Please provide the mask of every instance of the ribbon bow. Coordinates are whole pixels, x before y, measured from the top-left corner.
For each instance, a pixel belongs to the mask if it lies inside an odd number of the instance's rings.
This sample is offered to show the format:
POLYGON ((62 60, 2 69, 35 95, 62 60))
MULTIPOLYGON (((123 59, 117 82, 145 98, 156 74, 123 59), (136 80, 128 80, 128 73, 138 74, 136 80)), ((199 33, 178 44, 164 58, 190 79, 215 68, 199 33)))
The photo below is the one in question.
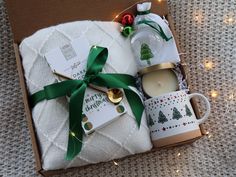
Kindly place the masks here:
POLYGON ((33 107, 39 102, 45 99, 48 100, 53 99, 64 96, 70 96, 69 107, 69 136, 67 150, 66 159, 71 160, 78 154, 79 154, 82 148, 83 130, 81 123, 82 119, 82 113, 83 103, 85 92, 87 87, 91 84, 98 86, 106 87, 111 88, 121 88, 123 89, 132 111, 136 119, 139 128, 140 127, 141 119, 144 108, 141 100, 137 93, 128 87, 130 86, 135 87, 135 79, 133 76, 125 74, 107 73, 101 73, 102 70, 106 62, 108 56, 108 52, 107 48, 100 47, 96 46, 91 48, 88 58, 87 65, 87 70, 85 76, 83 80, 68 80, 57 83, 52 84, 44 87, 44 89, 35 93, 31 97, 31 103, 33 107))
POLYGON ((153 21, 149 20, 142 20, 138 22, 137 25, 139 25, 143 24, 148 26, 154 29, 165 41, 168 41, 173 38, 171 37, 173 36, 167 37, 164 31, 161 26, 157 23, 153 21))

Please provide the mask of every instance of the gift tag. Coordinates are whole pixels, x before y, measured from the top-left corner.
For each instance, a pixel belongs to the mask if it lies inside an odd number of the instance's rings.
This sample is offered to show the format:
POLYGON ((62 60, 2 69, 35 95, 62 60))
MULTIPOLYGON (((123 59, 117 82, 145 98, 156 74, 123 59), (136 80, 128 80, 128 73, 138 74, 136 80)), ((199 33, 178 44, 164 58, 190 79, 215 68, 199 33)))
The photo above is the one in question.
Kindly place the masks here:
POLYGON ((125 113, 127 111, 123 102, 120 102, 120 103, 116 105, 111 103, 105 93, 95 91, 95 90, 88 88, 87 87, 86 94, 84 100, 84 104, 83 111, 84 115, 82 117, 82 126, 86 134, 89 134, 93 132, 97 129, 103 127, 113 121, 121 115, 125 113))
MULTIPOLYGON (((84 78, 86 71, 87 58, 91 47, 89 43, 85 37, 81 37, 72 41, 72 42, 61 47, 59 47, 45 54, 46 59, 53 72, 63 76, 64 80, 67 78, 74 79, 78 79, 82 80, 84 78)), ((103 127, 119 117, 122 114, 126 113, 126 108, 124 104, 119 100, 116 95, 111 98, 118 100, 116 105, 110 101, 106 93, 101 92, 97 90, 92 89, 88 87, 86 90, 83 105, 82 127, 83 127, 85 134, 89 134, 102 127, 103 127)), ((61 80, 58 76, 58 81, 62 81, 61 80)), ((119 93, 118 96, 122 93, 119 93)))
POLYGON ((86 69, 87 58, 90 50, 90 46, 88 41, 85 37, 81 37, 76 39, 72 41, 72 42, 65 45, 57 48, 45 54, 45 57, 50 67, 54 73, 57 73, 68 78, 77 79, 81 79, 83 78, 86 71, 85 69, 86 69))

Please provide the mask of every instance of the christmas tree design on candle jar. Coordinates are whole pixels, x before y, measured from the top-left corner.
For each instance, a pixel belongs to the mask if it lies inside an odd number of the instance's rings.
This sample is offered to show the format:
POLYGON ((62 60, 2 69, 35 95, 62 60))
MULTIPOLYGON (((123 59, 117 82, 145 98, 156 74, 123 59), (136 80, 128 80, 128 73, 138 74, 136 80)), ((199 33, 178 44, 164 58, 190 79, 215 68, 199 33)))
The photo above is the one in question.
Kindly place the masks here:
POLYGON ((144 43, 141 45, 141 49, 140 54, 141 55, 140 59, 142 60, 146 60, 148 65, 149 65, 150 67, 151 63, 150 59, 154 57, 154 56, 149 46, 147 45, 149 44, 144 43))

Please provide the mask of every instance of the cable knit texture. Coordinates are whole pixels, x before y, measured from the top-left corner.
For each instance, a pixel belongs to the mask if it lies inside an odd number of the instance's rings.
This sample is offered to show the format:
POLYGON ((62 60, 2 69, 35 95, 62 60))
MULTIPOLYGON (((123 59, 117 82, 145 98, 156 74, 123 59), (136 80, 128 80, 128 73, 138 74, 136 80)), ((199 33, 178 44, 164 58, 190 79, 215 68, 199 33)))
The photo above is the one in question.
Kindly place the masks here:
MULTIPOLYGON (((107 176, 112 177, 123 176, 167 177, 171 176, 208 177, 232 177, 236 176, 236 133, 235 129, 236 121, 235 101, 236 65, 236 4, 234 0, 223 1, 223 0, 214 1, 210 0, 200 1, 186 1, 173 0, 168 1, 169 11, 174 20, 174 25, 179 43, 183 53, 184 62, 188 65, 190 84, 193 90, 204 94, 208 96, 212 105, 212 114, 203 126, 212 136, 206 136, 192 144, 183 146, 157 150, 146 154, 140 154, 117 161, 118 167, 112 162, 103 163, 94 165, 65 173, 57 176, 70 177, 80 177, 107 176), (214 66, 211 70, 204 68, 205 59, 213 62, 214 66), (212 90, 218 91, 218 97, 214 98, 210 96, 212 90), (234 23, 228 23, 226 19, 230 17, 234 19, 234 23), (176 155, 180 152, 180 156, 176 155)), ((1 0, 0 1, 0 118, 1 122, 0 127, 0 176, 9 177, 27 176, 32 177, 38 176, 35 171, 35 162, 31 146, 29 132, 27 126, 23 105, 18 76, 12 45, 12 36, 10 31, 5 8, 1 0)))

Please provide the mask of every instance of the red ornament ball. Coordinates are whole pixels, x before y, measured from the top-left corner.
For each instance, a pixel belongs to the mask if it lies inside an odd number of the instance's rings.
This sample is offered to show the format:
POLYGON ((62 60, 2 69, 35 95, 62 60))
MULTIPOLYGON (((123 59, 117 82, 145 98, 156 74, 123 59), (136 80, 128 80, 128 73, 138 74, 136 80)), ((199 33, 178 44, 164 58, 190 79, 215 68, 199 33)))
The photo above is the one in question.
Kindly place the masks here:
POLYGON ((122 25, 127 26, 131 26, 133 24, 134 20, 134 15, 133 15, 129 13, 125 13, 122 17, 121 21, 122 25))

